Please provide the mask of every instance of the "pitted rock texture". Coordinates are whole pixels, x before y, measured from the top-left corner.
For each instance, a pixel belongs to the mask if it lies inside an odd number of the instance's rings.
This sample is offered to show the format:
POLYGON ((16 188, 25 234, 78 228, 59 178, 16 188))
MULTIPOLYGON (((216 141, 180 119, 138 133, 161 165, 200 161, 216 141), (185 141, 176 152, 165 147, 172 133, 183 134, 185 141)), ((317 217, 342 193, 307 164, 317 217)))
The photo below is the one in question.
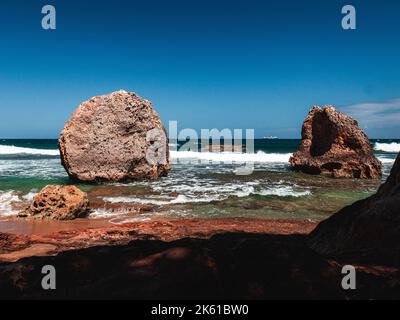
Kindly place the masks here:
POLYGON ((83 181, 117 181, 141 179, 156 179, 170 171, 169 153, 166 132, 158 115, 153 108, 151 102, 140 98, 135 94, 121 90, 107 95, 95 97, 81 104, 66 124, 59 138, 59 146, 63 165, 71 178, 83 181))
POLYGON ((19 214, 20 217, 31 217, 43 219, 68 220, 72 220, 76 218, 85 217, 89 212, 89 201, 86 193, 71 185, 69 186, 49 185, 42 189, 40 193, 35 196, 30 206, 19 214))
POLYGON ((377 179, 382 176, 382 164, 375 156, 367 136, 358 125, 357 121, 350 117, 338 111, 333 106, 326 106, 324 107, 313 107, 309 113, 302 127, 302 141, 299 149, 290 159, 290 164, 295 171, 300 171, 311 174, 319 174, 329 176, 335 178, 354 178, 377 179))

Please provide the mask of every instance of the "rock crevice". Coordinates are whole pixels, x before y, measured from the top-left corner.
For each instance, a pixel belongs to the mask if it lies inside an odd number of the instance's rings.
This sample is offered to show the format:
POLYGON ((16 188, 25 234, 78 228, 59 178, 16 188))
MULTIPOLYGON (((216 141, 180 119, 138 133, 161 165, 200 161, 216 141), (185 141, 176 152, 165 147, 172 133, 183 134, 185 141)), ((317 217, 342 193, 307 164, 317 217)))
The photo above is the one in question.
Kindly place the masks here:
POLYGON ((382 166, 379 160, 375 157, 368 138, 366 134, 360 129, 356 120, 338 111, 333 106, 325 106, 324 108, 316 107, 312 108, 302 127, 302 140, 299 149, 290 159, 290 164, 295 171, 300 171, 311 174, 320 174, 336 178, 363 178, 376 179, 382 177, 382 166))

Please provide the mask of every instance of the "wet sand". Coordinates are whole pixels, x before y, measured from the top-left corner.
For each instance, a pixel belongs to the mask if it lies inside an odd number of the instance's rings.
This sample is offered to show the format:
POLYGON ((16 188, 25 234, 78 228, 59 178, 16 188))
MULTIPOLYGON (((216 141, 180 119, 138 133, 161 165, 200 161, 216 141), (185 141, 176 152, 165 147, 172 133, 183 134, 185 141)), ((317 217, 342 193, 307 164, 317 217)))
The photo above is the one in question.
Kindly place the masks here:
POLYGON ((0 220, 0 233, 9 233, 13 234, 30 236, 35 235, 41 236, 43 235, 66 231, 74 231, 85 230, 90 228, 94 228, 111 226, 114 225, 108 221, 110 220, 106 218, 92 219, 78 219, 71 221, 60 221, 52 220, 42 221, 33 219, 29 220, 15 218, 11 219, 5 220, 0 220))

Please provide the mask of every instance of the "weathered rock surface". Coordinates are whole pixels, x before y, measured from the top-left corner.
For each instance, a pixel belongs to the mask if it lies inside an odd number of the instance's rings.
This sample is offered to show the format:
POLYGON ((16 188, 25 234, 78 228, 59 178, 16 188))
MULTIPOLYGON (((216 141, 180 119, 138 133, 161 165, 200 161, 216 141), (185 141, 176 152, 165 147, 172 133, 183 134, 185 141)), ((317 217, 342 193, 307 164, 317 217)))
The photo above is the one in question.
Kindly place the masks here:
POLYGON ((49 185, 42 189, 40 193, 35 196, 31 205, 19 214, 20 217, 25 217, 29 216, 37 218, 46 219, 44 218, 59 220, 71 220, 77 218, 86 216, 89 212, 89 201, 86 193, 71 185, 67 186, 49 185))
POLYGON ((343 209, 318 225, 316 229, 309 235, 309 242, 312 248, 322 254, 340 257, 346 257, 347 260, 355 256, 359 257, 362 256, 367 260, 382 263, 400 265, 400 154, 395 163, 390 176, 387 180, 380 188, 376 194, 367 199, 359 201, 343 209))
POLYGON ((358 125, 357 121, 350 117, 338 111, 333 106, 326 106, 323 108, 317 107, 313 107, 309 113, 302 127, 302 141, 299 149, 290 159, 290 164, 294 170, 312 174, 321 174, 336 178, 370 178, 375 179, 382 177, 382 163, 375 157, 368 138, 358 125))
MULTIPOLYGON (((217 233, 236 232, 279 234, 307 234, 315 228, 317 222, 306 220, 272 220, 239 218, 201 219, 185 219, 171 220, 160 218, 149 221, 119 224, 104 224, 96 225, 97 219, 82 219, 78 221, 69 221, 68 224, 52 221, 51 225, 46 223, 48 232, 43 232, 38 228, 38 224, 33 222, 33 231, 27 231, 28 236, 24 234, 9 234, 0 232, 0 263, 6 261, 18 261, 9 257, 14 256, 21 257, 23 252, 27 258, 32 255, 26 250, 35 245, 46 245, 57 246, 52 254, 58 253, 73 249, 80 249, 97 246, 108 245, 123 245, 137 239, 171 241, 189 237, 202 238, 208 238, 217 233)), ((13 232, 20 230, 28 230, 14 225, 13 232)), ((19 223, 30 224, 30 220, 18 220, 19 223)))
POLYGON ((155 179, 165 174, 170 170, 169 155, 166 133, 159 117, 149 101, 142 99, 135 94, 121 90, 107 95, 95 97, 81 104, 66 124, 59 138, 59 146, 63 165, 70 177, 84 181, 117 181, 135 179, 155 179))

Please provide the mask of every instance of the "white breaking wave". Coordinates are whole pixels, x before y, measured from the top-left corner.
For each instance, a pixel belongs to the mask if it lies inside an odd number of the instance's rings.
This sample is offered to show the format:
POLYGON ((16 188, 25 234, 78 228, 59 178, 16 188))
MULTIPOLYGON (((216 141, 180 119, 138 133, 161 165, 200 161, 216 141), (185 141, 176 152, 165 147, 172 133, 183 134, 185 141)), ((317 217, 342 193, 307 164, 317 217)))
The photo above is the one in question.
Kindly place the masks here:
MULTIPOLYGON (((292 153, 266 153, 262 151, 258 151, 257 153, 247 153, 225 152, 205 152, 183 151, 171 151, 171 159, 188 160, 192 159, 216 162, 230 163, 234 162, 241 163, 251 162, 258 163, 287 163, 292 153)), ((58 149, 40 149, 20 147, 12 146, 0 145, 0 155, 26 154, 37 155, 46 155, 57 156, 60 154, 58 149)))
POLYGON ((23 195, 14 191, 15 190, 5 191, 7 192, 0 191, 0 217, 6 217, 13 216, 18 214, 19 210, 15 210, 13 207, 13 204, 29 201, 32 201, 34 197, 37 193, 37 189, 33 189, 28 193, 24 195, 23 195))
POLYGON ((115 211, 103 209, 97 209, 89 213, 89 218, 106 218, 118 216, 122 216, 127 214, 129 212, 122 210, 117 210, 115 211))
POLYGON ((42 149, 26 148, 22 147, 10 146, 0 145, 0 155, 5 155, 22 154, 43 155, 51 155, 55 156, 60 155, 59 150, 51 149, 50 150, 46 149, 42 149))
POLYGON ((285 187, 279 187, 279 188, 263 190, 255 194, 266 196, 270 195, 273 196, 285 197, 289 196, 294 197, 299 197, 308 196, 312 194, 310 190, 300 191, 295 191, 292 187, 289 186, 285 187))
POLYGON ((25 195, 21 197, 23 198, 22 199, 29 201, 32 201, 37 194, 38 193, 37 190, 33 190, 31 191, 25 195))
POLYGON ((378 157, 378 161, 379 159, 382 163, 383 164, 393 164, 395 161, 395 159, 388 158, 382 157, 378 157))
POLYGON ((380 143, 376 142, 374 146, 374 150, 377 151, 381 151, 391 153, 396 153, 400 152, 400 143, 393 142, 391 143, 380 143))
POLYGON ((19 213, 12 208, 12 203, 19 202, 21 201, 18 196, 13 192, 15 191, 7 191, 9 192, 0 193, 0 216, 8 216, 17 215, 15 214, 19 213))
POLYGON ((214 162, 233 163, 231 162, 242 163, 250 162, 259 163, 287 163, 292 155, 291 153, 266 153, 262 151, 258 151, 257 153, 246 153, 224 152, 205 152, 183 151, 171 151, 171 157, 173 161, 174 159, 181 160, 189 160, 191 159, 209 161, 214 162))
POLYGON ((179 195, 178 197, 168 200, 161 200, 154 198, 146 198, 124 197, 104 197, 103 200, 107 202, 116 203, 130 203, 145 204, 162 205, 177 204, 192 203, 209 202, 214 201, 221 200, 219 196, 204 196, 201 198, 196 198, 188 197, 184 195, 179 195))
POLYGON ((191 195, 179 195, 175 198, 169 197, 155 197, 149 196, 145 198, 131 197, 127 196, 123 197, 103 197, 102 199, 107 202, 114 203, 128 203, 145 204, 160 205, 158 206, 175 204, 198 203, 206 203, 214 201, 221 201, 226 199, 230 196, 235 196, 239 198, 246 197, 252 195, 270 196, 289 197, 300 197, 307 196, 312 194, 310 190, 298 191, 294 190, 294 188, 290 186, 282 186, 265 189, 257 191, 252 186, 248 186, 240 190, 236 190, 235 192, 223 194, 213 194, 191 195))

